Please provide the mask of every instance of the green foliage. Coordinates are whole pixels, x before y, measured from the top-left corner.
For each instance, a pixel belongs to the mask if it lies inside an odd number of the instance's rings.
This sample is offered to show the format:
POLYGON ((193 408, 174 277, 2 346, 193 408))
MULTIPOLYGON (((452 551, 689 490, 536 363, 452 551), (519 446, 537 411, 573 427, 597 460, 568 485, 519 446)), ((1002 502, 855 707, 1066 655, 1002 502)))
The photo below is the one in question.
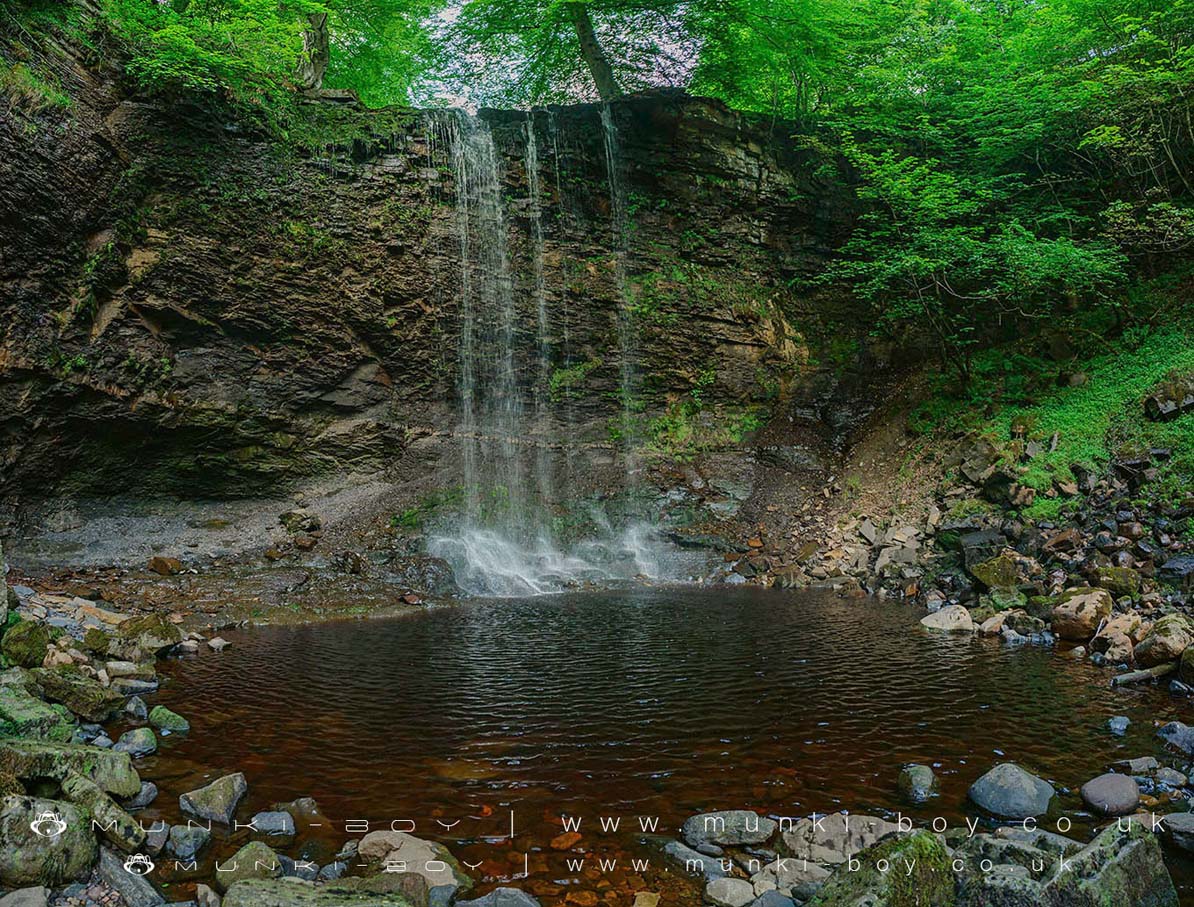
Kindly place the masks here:
POLYGON ((581 395, 581 389, 587 380, 590 373, 601 365, 601 359, 594 357, 567 367, 563 367, 553 370, 548 379, 548 389, 549 399, 554 403, 572 399, 578 399, 581 395))
POLYGON ((29 113, 35 113, 49 109, 67 110, 72 106, 72 100, 52 75, 40 73, 24 62, 17 62, 6 66, 0 65, 0 91, 8 97, 9 109, 19 108, 29 113))

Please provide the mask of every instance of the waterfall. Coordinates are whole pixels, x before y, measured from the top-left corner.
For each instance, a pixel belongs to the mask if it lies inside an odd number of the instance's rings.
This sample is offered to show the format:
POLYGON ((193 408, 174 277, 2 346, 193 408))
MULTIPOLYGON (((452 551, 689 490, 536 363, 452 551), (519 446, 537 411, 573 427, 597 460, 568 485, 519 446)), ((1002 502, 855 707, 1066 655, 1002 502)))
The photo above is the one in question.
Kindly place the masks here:
POLYGON ((618 135, 611 107, 608 103, 602 103, 600 110, 610 200, 611 224, 614 240, 615 266, 615 280, 619 297, 619 306, 616 314, 620 367, 621 426, 623 454, 628 487, 632 484, 636 465, 635 450, 636 436, 635 413, 637 385, 637 346, 634 325, 632 321, 626 267, 628 232, 628 205, 618 135))
MULTIPOLYGON (((459 425, 463 478, 463 500, 458 522, 440 528, 428 539, 428 552, 448 560, 463 591, 480 595, 524 595, 558 591, 584 583, 659 576, 653 529, 640 523, 619 529, 597 508, 586 515, 598 531, 590 537, 565 546, 552 532, 554 449, 561 445, 569 462, 575 445, 572 427, 558 438, 548 389, 552 366, 552 322, 544 260, 545 241, 539 151, 533 115, 528 115, 523 129, 531 283, 529 292, 519 294, 512 265, 504 188, 505 165, 486 120, 453 110, 437 118, 436 127, 447 149, 455 184, 455 218, 460 259, 458 373, 459 425)), ((633 348, 624 305, 619 313, 624 399, 633 389, 633 348)), ((625 193, 615 152, 607 153, 616 223, 625 227, 625 193)), ((549 122, 553 152, 559 160, 553 123, 549 122)))

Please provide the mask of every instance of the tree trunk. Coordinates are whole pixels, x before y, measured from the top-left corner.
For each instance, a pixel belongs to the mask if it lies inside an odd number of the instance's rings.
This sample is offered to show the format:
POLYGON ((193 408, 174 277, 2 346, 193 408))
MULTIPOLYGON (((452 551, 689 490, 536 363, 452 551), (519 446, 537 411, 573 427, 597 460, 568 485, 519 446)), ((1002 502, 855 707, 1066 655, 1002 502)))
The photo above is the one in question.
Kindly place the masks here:
POLYGON ((303 34, 303 52, 297 68, 296 78, 302 88, 310 90, 320 88, 330 61, 328 14, 321 13, 308 15, 308 27, 303 34))
POLYGON ((597 38, 586 3, 573 2, 565 4, 579 40, 582 56, 592 76, 601 100, 610 101, 620 96, 622 92, 615 79, 613 71, 597 38))

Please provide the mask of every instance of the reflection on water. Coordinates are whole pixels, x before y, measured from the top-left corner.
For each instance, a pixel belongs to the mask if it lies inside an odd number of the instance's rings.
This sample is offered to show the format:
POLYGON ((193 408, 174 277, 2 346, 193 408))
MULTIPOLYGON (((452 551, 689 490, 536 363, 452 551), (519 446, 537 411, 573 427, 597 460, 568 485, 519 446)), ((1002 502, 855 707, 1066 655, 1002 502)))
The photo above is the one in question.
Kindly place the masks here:
POLYGON ((339 829, 316 832, 341 843, 346 819, 416 818, 419 833, 444 839, 496 882, 522 868, 522 854, 532 850, 532 883, 548 901, 574 884, 615 891, 680 884, 623 869, 594 878, 594 867, 572 872, 548 847, 564 814, 585 816, 586 846, 610 855, 642 854, 637 816, 659 816, 665 833, 702 809, 749 807, 781 816, 839 809, 962 818, 967 785, 996 761, 1014 760, 1070 792, 1118 758, 1158 752, 1151 722, 1170 717, 1175 707, 1160 693, 1110 691, 1105 675, 1062 654, 922 631, 910 608, 820 595, 731 590, 668 589, 482 601, 411 618, 246 632, 226 652, 176 663, 160 700, 191 719, 192 733, 168 738, 148 777, 168 776, 171 793, 201 779, 200 768, 245 771, 250 783, 250 809, 309 794, 339 829), (942 797, 920 809, 902 807, 894 789, 899 766, 912 761, 932 763, 942 780, 942 797), (1115 713, 1133 718, 1127 738, 1110 737, 1104 723, 1115 713), (618 833, 591 834, 602 815, 625 817, 618 833), (516 839, 501 840, 511 810, 516 815, 516 839), (448 833, 434 820, 462 822, 448 833))

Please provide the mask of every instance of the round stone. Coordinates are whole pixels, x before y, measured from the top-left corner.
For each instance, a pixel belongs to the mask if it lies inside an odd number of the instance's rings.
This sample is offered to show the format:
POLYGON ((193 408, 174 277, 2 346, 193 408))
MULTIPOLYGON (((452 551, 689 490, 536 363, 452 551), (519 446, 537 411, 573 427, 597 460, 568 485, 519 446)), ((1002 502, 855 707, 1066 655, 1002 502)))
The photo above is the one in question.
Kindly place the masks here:
POLYGON ((1051 785, 1012 763, 1003 763, 994 767, 975 782, 968 791, 969 798, 987 812, 998 817, 1020 819, 1038 816, 1047 812, 1055 791, 1051 785))
POLYGON ((1080 793, 1083 800, 1094 812, 1104 816, 1120 816, 1132 813, 1139 804, 1140 794, 1137 782, 1129 776, 1115 773, 1106 773, 1087 782, 1081 789, 1080 793))

